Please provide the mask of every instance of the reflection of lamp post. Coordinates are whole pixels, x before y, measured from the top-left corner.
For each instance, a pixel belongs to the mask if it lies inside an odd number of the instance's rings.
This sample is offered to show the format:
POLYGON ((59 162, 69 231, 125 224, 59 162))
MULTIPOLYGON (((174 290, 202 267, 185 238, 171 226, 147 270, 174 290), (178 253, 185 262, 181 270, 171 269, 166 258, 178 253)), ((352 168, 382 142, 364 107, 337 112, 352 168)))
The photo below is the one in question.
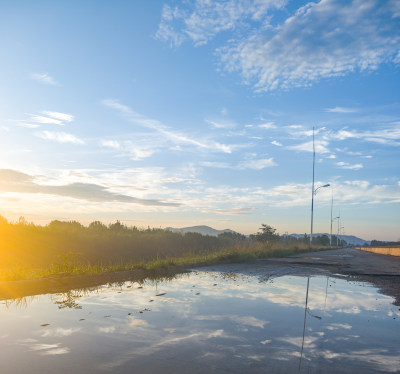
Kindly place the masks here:
POLYGON ((306 325, 307 309, 308 301, 309 287, 309 283, 310 277, 308 277, 307 282, 307 287, 305 305, 304 316, 303 333, 302 338, 301 355, 299 363, 299 372, 301 368, 304 345, 305 329, 306 325))

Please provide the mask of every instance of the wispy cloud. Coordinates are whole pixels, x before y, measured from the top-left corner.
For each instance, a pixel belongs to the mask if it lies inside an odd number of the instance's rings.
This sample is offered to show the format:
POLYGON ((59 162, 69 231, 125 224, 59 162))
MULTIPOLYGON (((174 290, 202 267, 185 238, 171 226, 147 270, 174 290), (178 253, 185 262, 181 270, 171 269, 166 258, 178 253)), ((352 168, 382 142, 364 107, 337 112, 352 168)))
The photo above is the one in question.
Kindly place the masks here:
POLYGON ((335 113, 354 113, 358 111, 357 109, 353 108, 337 107, 333 107, 335 108, 326 108, 325 110, 326 112, 335 113))
MULTIPOLYGON (((290 146, 285 147, 290 150, 299 151, 313 152, 313 143, 312 141, 308 142, 307 142, 296 145, 290 146)), ((314 142, 315 144, 315 151, 322 154, 326 153, 330 153, 329 149, 327 148, 329 144, 330 143, 324 140, 317 140, 314 142)))
POLYGON ((259 125, 258 126, 259 128, 264 129, 273 129, 277 128, 277 127, 274 122, 269 122, 259 125))
POLYGON ((205 213, 212 213, 222 215, 234 215, 232 216, 241 215, 246 215, 250 214, 257 209, 253 207, 238 207, 236 208, 225 208, 207 209, 203 209, 202 212, 205 213))
POLYGON ((228 164, 229 163, 221 162, 204 161, 199 164, 202 166, 216 168, 230 168, 232 167, 228 164))
POLYGON ((70 114, 58 112, 50 111, 42 111, 41 113, 47 116, 60 120, 64 122, 71 122, 74 120, 74 116, 70 114))
POLYGON ((236 127, 236 123, 232 121, 222 120, 206 120, 207 123, 211 124, 214 128, 221 129, 231 129, 236 127))
POLYGON ((362 168, 363 168, 363 164, 354 164, 352 165, 346 162, 337 162, 336 164, 339 168, 343 169, 354 170, 358 170, 362 168))
POLYGON ((30 121, 37 122, 35 123, 50 124, 63 125, 63 121, 60 120, 52 117, 43 116, 39 115, 31 115, 30 117, 30 121))
POLYGON ((52 77, 47 73, 33 73, 31 76, 31 78, 43 84, 50 85, 59 85, 59 83, 52 77))
POLYGON ((265 168, 270 167, 277 166, 272 157, 267 159, 262 159, 250 160, 242 161, 238 166, 239 169, 248 169, 261 170, 265 168))
POLYGON ((353 138, 371 142, 396 146, 400 146, 400 125, 395 124, 389 127, 373 130, 361 131, 350 129, 344 129, 337 131, 330 131, 325 134, 325 138, 335 140, 344 140, 353 138))
POLYGON ((121 146, 119 142, 114 140, 101 140, 100 143, 101 146, 106 147, 117 149, 119 149, 121 146))
POLYGON ((150 149, 144 149, 134 148, 130 150, 131 155, 131 159, 136 161, 139 160, 146 158, 147 158, 153 155, 155 151, 150 149))
POLYGON ((43 139, 57 141, 55 142, 64 143, 71 143, 81 145, 85 144, 85 143, 82 139, 78 138, 74 135, 69 133, 61 132, 42 131, 42 132, 37 133, 37 136, 43 139))
POLYGON ((204 161, 200 163, 201 166, 215 168, 231 169, 246 170, 246 169, 261 170, 265 168, 277 166, 277 163, 271 158, 266 159, 251 159, 242 161, 237 164, 233 165, 223 162, 216 162, 204 161))
POLYGON ((366 2, 356 0, 345 2, 338 0, 327 0, 309 3, 297 9, 294 14, 283 20, 274 18, 273 10, 283 8, 287 1, 249 1, 241 0, 221 2, 198 1, 172 8, 165 4, 157 36, 160 40, 168 41, 174 46, 178 46, 186 40, 191 40, 195 46, 203 45, 223 31, 231 31, 229 40, 216 50, 224 68, 231 72, 237 71, 241 73, 245 83, 252 84, 256 91, 267 91, 302 86, 308 86, 321 79, 342 76, 357 70, 365 72, 377 69, 381 64, 389 62, 398 63, 399 59, 400 39, 398 32, 400 25, 400 17, 397 17, 399 4, 391 1, 370 0, 366 2), (255 22, 259 27, 254 27, 255 22))
POLYGON ((49 111, 42 111, 37 114, 26 114, 29 116, 28 119, 22 120, 15 120, 17 126, 29 128, 37 128, 41 125, 54 125, 63 126, 66 124, 63 122, 71 122, 75 119, 73 115, 59 112, 49 111))
POLYGON ((155 131, 162 135, 166 139, 178 145, 187 145, 209 150, 215 152, 232 153, 237 146, 230 144, 223 144, 209 139, 203 140, 197 140, 185 134, 173 130, 161 122, 144 116, 136 112, 129 107, 120 103, 115 100, 104 100, 102 104, 117 110, 121 113, 131 122, 144 127, 155 131))
POLYGON ((270 144, 274 144, 273 145, 281 147, 283 145, 281 143, 275 140, 270 142, 272 143, 270 144))
POLYGON ((5 191, 21 193, 27 193, 44 194, 60 196, 89 201, 90 202, 111 202, 132 203, 149 206, 179 206, 180 204, 173 202, 165 202, 153 199, 142 199, 127 195, 116 193, 102 185, 90 183, 72 183, 64 185, 57 185, 39 184, 33 176, 14 170, 0 169, 0 190, 5 191))

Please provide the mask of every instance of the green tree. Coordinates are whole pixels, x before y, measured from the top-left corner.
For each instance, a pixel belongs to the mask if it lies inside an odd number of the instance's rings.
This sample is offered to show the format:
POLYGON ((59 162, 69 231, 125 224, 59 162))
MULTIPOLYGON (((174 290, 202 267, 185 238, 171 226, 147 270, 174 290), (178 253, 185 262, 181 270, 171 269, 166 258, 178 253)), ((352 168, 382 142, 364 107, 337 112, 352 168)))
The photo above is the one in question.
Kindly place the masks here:
POLYGON ((279 234, 276 233, 277 230, 271 226, 270 225, 262 224, 260 228, 259 229, 260 231, 256 234, 251 236, 256 240, 262 242, 273 242, 279 240, 279 234))

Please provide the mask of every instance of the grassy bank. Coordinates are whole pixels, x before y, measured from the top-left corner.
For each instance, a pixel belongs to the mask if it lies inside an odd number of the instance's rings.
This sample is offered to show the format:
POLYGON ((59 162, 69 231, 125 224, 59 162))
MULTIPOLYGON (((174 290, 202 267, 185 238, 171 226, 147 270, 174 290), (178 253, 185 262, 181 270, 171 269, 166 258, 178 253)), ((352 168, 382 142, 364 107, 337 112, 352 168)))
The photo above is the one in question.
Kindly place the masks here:
MULTIPOLYGON (((97 274, 140 269, 153 272, 171 266, 181 266, 192 267, 204 265, 218 264, 251 262, 260 259, 275 257, 284 257, 304 252, 312 250, 309 248, 305 246, 301 247, 297 246, 283 248, 276 245, 253 243, 253 246, 238 247, 216 251, 211 251, 200 253, 189 253, 185 255, 174 257, 157 258, 152 260, 135 262, 123 262, 93 263, 83 262, 79 255, 72 252, 63 255, 58 261, 47 266, 36 267, 26 266, 16 266, 0 270, 0 281, 10 281, 42 278, 59 275, 97 274)), ((313 250, 322 250, 328 248, 313 248, 313 250)))
POLYGON ((54 221, 44 227, 27 222, 22 217, 16 222, 8 222, 5 218, 0 216, 0 281, 11 281, 43 278, 58 275, 97 274, 138 269, 151 272, 170 266, 194 266, 205 264, 254 261, 261 258, 282 257, 310 250, 307 237, 300 239, 289 237, 280 237, 271 226, 263 225, 264 232, 249 237, 231 232, 222 234, 217 237, 192 233, 183 234, 161 229, 140 229, 136 227, 127 227, 118 221, 107 226, 96 220, 86 227, 75 221, 64 222, 54 221))

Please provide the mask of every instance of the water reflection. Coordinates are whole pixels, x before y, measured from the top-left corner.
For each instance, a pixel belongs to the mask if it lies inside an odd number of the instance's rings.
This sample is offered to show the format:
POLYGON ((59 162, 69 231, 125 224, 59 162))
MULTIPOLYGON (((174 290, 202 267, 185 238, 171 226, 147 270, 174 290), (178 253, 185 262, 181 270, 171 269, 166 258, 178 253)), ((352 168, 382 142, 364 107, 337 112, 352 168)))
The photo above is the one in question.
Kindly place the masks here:
POLYGON ((372 285, 323 275, 313 277, 295 276, 272 277, 258 272, 193 272, 172 281, 129 282, 109 285, 89 290, 77 290, 55 295, 43 295, 30 299, 28 303, 17 302, 0 305, 0 358, 2 373, 55 372, 66 373, 73 370, 77 372, 154 373, 253 372, 258 373, 273 372, 398 372, 400 367, 400 310, 392 304, 393 298, 378 293, 372 285))

